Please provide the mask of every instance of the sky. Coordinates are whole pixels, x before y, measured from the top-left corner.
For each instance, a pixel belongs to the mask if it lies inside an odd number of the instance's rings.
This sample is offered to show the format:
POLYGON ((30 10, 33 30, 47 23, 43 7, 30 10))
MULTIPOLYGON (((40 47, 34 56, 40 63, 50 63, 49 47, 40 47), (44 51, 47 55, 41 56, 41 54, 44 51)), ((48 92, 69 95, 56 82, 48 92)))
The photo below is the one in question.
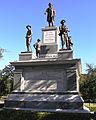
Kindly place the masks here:
POLYGON ((60 21, 65 18, 67 27, 70 29, 70 35, 72 36, 72 40, 74 44, 73 48, 74 58, 80 58, 81 60, 83 73, 86 73, 86 63, 96 65, 96 15, 96 0, 0 0, 0 48, 1 48, 5 49, 4 56, 0 61, 0 69, 2 69, 11 62, 18 60, 19 54, 22 52, 26 51, 25 39, 26 33, 26 25, 31 25, 33 33, 31 47, 32 45, 32 51, 34 52, 33 44, 37 41, 38 38, 42 40, 42 30, 41 32, 42 27, 48 26, 48 24, 46 20, 46 16, 44 14, 49 2, 53 2, 52 3, 56 12, 55 21, 55 26, 59 27, 60 25, 60 21))

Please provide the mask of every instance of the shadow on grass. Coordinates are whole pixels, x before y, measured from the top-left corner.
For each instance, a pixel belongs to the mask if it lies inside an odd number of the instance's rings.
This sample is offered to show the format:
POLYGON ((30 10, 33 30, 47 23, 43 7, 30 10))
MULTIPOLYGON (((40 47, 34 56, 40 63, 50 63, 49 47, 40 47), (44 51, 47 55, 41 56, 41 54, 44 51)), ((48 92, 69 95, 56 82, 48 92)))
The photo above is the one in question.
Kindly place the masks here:
POLYGON ((43 112, 37 112, 25 111, 21 111, 9 110, 1 109, 0 112, 0 120, 91 120, 89 115, 79 114, 69 114, 67 113, 68 114, 64 113, 57 113, 43 112))

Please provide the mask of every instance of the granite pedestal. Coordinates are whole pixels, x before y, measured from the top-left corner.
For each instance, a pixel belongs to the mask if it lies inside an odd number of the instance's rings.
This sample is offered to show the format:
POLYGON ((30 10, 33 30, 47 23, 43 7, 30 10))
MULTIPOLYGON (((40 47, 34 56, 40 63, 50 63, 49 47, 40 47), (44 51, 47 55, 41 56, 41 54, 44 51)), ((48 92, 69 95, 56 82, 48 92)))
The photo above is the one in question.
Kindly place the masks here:
POLYGON ((42 110, 47 109, 45 110, 50 110, 63 109, 61 110, 68 109, 78 109, 83 110, 83 101, 79 94, 79 88, 78 83, 80 71, 80 59, 67 59, 66 56, 62 56, 62 59, 57 58, 55 59, 39 59, 26 61, 24 55, 24 60, 16 62, 11 62, 12 65, 15 66, 14 79, 14 88, 13 92, 9 95, 7 100, 5 102, 5 106, 6 108, 27 109, 34 109, 42 110))
POLYGON ((19 55, 19 61, 13 62, 10 63, 15 67, 14 76, 14 84, 12 93, 8 95, 8 97, 5 101, 5 108, 10 109, 28 110, 37 111, 53 111, 55 112, 60 111, 64 112, 64 111, 68 112, 72 111, 76 112, 82 112, 80 111, 87 113, 88 111, 83 108, 83 100, 79 93, 79 77, 81 73, 81 60, 79 59, 74 59, 73 56, 73 51, 71 50, 63 50, 59 51, 59 45, 58 28, 56 27, 46 27, 42 29, 42 38, 41 51, 40 58, 34 58, 33 60, 32 53, 27 53, 21 52, 19 55))
POLYGON ((59 37, 58 33, 59 35, 58 27, 54 27, 56 26, 52 27, 46 27, 42 28, 42 37, 41 52, 40 57, 43 58, 56 58, 57 56, 57 51, 59 51, 59 37))

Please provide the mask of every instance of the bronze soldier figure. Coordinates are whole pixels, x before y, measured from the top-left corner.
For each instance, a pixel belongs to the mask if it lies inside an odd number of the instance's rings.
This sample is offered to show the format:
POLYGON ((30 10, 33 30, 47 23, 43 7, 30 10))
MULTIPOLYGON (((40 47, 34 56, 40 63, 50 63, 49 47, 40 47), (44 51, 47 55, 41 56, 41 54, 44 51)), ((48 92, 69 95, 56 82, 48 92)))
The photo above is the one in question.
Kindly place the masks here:
POLYGON ((64 49, 64 45, 66 42, 66 48, 68 44, 68 32, 70 32, 66 26, 66 25, 63 24, 67 21, 63 20, 61 20, 60 24, 61 22, 61 26, 59 28, 59 32, 60 30, 59 36, 61 36, 62 48, 63 49, 64 49))
POLYGON ((73 43, 71 37, 72 36, 68 36, 68 44, 67 48, 68 50, 72 50, 73 43))
POLYGON ((30 46, 32 38, 32 29, 30 25, 28 25, 26 26, 27 30, 26 37, 26 44, 28 53, 30 50, 31 52, 30 48, 31 50, 31 46, 30 46))
POLYGON ((37 42, 33 45, 36 50, 36 55, 38 59, 40 55, 40 49, 41 51, 40 46, 41 48, 40 43, 40 39, 37 39, 37 42))
POLYGON ((47 21, 49 25, 50 28, 50 24, 51 22, 53 27, 54 25, 54 18, 56 14, 56 13, 53 7, 52 3, 49 3, 49 7, 46 9, 45 14, 47 13, 47 21))

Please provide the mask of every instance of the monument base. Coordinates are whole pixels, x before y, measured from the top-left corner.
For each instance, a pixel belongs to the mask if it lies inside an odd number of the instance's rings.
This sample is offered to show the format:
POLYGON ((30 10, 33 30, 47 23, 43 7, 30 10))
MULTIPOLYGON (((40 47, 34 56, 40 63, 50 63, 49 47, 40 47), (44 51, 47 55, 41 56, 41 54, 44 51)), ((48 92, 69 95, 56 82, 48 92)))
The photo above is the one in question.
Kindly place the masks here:
MULTIPOLYGON (((60 51, 61 57, 56 59, 48 59, 28 60, 24 60, 16 62, 12 62, 11 64, 16 67, 14 74, 14 88, 13 86, 14 91, 13 93, 9 95, 7 100, 5 100, 5 108, 23 109, 42 110, 40 111, 46 110, 51 111, 49 110, 53 110, 53 111, 57 109, 65 110, 73 109, 73 110, 77 109, 79 110, 83 110, 83 101, 79 94, 78 94, 79 89, 77 83, 78 85, 78 74, 80 74, 80 69, 78 65, 80 64, 80 59, 68 59, 63 51, 62 52, 60 51), (77 92, 72 92, 75 91, 77 92)), ((73 54, 71 53, 73 52, 69 51, 70 54, 73 54)))
POLYGON ((79 92, 79 87, 78 85, 79 75, 81 72, 81 63, 80 59, 73 59, 73 51, 69 50, 67 51, 61 51, 57 52, 57 58, 56 56, 52 57, 49 59, 42 58, 36 59, 32 59, 32 53, 23 53, 19 54, 19 61, 17 62, 11 62, 12 65, 15 66, 14 79, 14 84, 13 89, 14 89, 13 93, 11 93, 5 101, 4 108, 8 109, 25 110, 37 111, 56 112, 72 112, 70 111, 79 112, 84 112, 88 113, 89 111, 84 109, 83 106, 83 99, 80 97, 79 92))
POLYGON ((34 59, 36 59, 36 56, 31 52, 21 52, 19 55, 19 61, 26 61, 34 59))
POLYGON ((20 92, 18 93, 14 93, 9 95, 7 100, 5 102, 5 108, 24 109, 31 110, 31 109, 35 111, 36 110, 42 110, 40 111, 46 110, 50 111, 51 110, 63 111, 67 110, 65 111, 74 110, 84 110, 83 107, 83 100, 77 92, 72 92, 66 93, 68 92, 61 94, 63 93, 54 93, 56 92, 52 93, 51 92, 47 93, 24 93, 20 92))
POLYGON ((62 50, 58 52, 58 59, 64 59, 62 60, 67 59, 68 60, 69 59, 73 59, 73 51, 71 50, 62 50))

